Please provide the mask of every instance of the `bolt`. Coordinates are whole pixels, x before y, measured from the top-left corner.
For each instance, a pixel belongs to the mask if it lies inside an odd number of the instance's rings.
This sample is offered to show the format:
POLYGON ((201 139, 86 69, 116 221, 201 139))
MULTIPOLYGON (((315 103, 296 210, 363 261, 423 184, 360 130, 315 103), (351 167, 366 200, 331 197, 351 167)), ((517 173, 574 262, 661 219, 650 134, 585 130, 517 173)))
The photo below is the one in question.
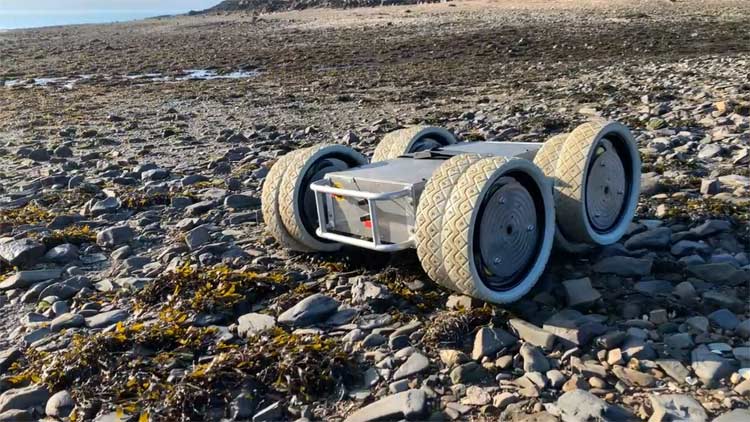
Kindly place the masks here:
POLYGON ((498 264, 502 263, 502 259, 501 257, 497 257, 493 260, 494 264, 498 264))
POLYGON ((502 205, 506 203, 505 197, 501 196, 499 199, 499 203, 502 205))
POLYGON ((529 232, 534 230, 535 228, 535 226, 534 225, 530 225, 528 226, 527 227, 527 231, 529 231, 529 232))

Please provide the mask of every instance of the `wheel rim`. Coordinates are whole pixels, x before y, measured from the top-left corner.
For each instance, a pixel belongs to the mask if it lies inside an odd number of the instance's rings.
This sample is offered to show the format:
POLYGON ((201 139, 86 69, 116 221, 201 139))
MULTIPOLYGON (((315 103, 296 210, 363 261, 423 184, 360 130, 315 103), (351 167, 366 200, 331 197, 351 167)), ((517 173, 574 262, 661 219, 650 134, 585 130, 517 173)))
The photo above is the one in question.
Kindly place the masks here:
MULTIPOLYGON (((333 157, 322 157, 314 163, 306 173, 301 186, 306 187, 300 196, 301 200, 300 208, 301 212, 300 218, 308 233, 315 234, 318 220, 315 193, 309 187, 311 183, 323 179, 327 173, 346 170, 351 167, 347 163, 341 159, 333 157)), ((319 240, 329 243, 328 240, 319 238, 319 240)))
POLYGON ((598 142, 591 161, 586 182, 586 192, 585 205, 588 218, 593 229, 599 233, 605 233, 612 230, 617 224, 625 211, 628 202, 629 182, 625 164, 617 150, 609 140, 604 138, 598 142))
POLYGON ((484 200, 476 220, 479 225, 475 229, 475 249, 480 251, 475 257, 477 268, 482 281, 490 290, 497 291, 511 290, 524 280, 527 273, 540 254, 545 230, 544 207, 540 199, 540 193, 528 176, 518 174, 513 177, 502 177, 494 184, 484 200))

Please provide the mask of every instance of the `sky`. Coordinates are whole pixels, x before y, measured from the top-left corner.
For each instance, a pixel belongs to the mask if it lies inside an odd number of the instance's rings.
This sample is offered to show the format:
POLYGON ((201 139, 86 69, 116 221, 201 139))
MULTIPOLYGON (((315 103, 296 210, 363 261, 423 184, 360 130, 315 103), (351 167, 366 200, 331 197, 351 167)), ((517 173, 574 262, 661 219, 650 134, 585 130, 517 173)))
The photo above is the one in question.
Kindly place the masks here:
POLYGON ((202 10, 217 4, 221 1, 219 0, 0 0, 0 12, 6 11, 29 10, 47 11, 54 10, 171 10, 202 10))

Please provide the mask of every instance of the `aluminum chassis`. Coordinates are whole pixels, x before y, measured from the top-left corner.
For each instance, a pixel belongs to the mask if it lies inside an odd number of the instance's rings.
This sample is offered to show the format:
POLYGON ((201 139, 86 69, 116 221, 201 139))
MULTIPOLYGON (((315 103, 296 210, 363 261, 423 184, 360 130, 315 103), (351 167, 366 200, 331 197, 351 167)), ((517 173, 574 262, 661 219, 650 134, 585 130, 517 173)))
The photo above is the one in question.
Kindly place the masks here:
MULTIPOLYGON (((392 191, 379 193, 339 188, 332 186, 327 174, 326 178, 311 183, 310 188, 314 191, 318 221, 317 235, 322 238, 341 243, 381 252, 394 252, 416 247, 414 233, 406 241, 395 243, 383 243, 379 232, 377 207, 374 206, 377 201, 387 201, 415 194, 413 187, 392 191), (334 217, 332 213, 325 212, 332 209, 330 202, 332 195, 367 200, 371 222, 372 241, 360 239, 352 236, 329 232, 328 227, 334 217)), ((415 159, 427 156, 433 159, 439 159, 446 160, 453 156, 463 153, 477 153, 492 156, 511 156, 532 159, 544 143, 514 142, 461 142, 429 151, 405 155, 401 157, 411 157, 415 159), (498 154, 498 148, 502 148, 502 154, 498 154)))

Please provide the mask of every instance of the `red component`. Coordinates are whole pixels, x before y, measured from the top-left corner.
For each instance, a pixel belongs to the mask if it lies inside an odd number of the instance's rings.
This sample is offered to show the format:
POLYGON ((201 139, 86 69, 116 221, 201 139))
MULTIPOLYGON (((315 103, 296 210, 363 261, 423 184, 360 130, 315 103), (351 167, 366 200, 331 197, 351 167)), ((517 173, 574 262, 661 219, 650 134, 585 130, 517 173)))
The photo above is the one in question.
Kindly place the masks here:
POLYGON ((369 229, 372 229, 372 221, 370 220, 366 220, 364 221, 363 222, 364 226, 369 229))

